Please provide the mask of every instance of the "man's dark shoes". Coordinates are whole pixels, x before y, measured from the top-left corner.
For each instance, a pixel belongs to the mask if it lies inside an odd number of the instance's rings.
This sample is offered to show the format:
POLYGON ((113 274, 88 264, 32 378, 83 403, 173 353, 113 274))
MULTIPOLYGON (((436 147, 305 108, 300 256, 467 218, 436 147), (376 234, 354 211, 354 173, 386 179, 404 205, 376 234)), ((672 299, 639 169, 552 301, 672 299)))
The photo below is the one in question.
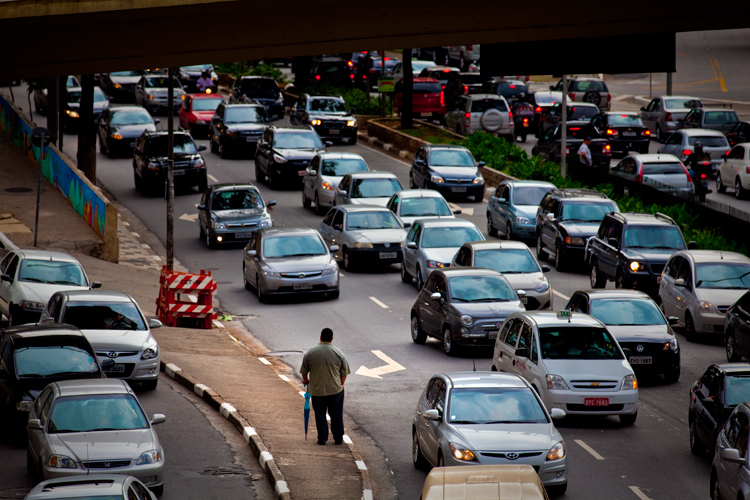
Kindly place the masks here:
POLYGON ((336 445, 341 445, 343 444, 343 440, 337 440, 333 443, 336 445))
POLYGON ((317 444, 320 445, 325 445, 326 443, 326 441, 322 440, 318 439, 320 440, 317 440, 317 444))

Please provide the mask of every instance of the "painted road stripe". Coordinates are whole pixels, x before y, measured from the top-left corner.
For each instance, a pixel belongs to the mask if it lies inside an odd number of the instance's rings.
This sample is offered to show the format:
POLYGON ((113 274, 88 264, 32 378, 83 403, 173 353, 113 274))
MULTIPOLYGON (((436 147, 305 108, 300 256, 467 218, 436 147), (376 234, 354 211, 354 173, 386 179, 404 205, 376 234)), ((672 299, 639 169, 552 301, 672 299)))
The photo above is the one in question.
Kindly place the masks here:
POLYGON ((283 380, 287 382, 290 382, 290 379, 286 376, 282 374, 277 375, 283 380))
POLYGON ((224 328, 224 325, 220 322, 217 320, 213 320, 213 324, 219 328, 224 328))
POLYGON ((272 363, 265 358, 264 357, 260 357, 258 358, 263 364, 267 365, 271 365, 272 363))
POLYGON ((358 460, 355 461, 357 468, 361 471, 367 470, 367 467, 364 461, 358 460))
POLYGON ((226 402, 221 404, 220 409, 219 409, 221 414, 226 418, 227 418, 230 413, 237 412, 236 408, 232 405, 226 402))
POLYGON ((198 383, 194 387, 194 391, 198 396, 202 398, 205 391, 209 389, 206 385, 198 383))
POLYGON ((652 500, 642 492, 639 487, 635 486, 629 486, 629 487, 633 492, 640 500, 652 500))
POLYGON ((556 296, 560 297, 565 300, 569 300, 569 297, 564 294, 561 293, 556 290, 553 289, 553 294, 558 295, 556 296))
POLYGON ((214 176, 210 174, 207 175, 207 176, 212 182, 217 183, 220 181, 214 176))
POLYGON ((581 440, 575 440, 576 443, 592 455, 595 459, 600 460, 606 460, 592 448, 584 442, 581 440))
POLYGON ((388 306, 376 298, 371 296, 370 299, 382 308, 386 309, 390 308, 388 306))

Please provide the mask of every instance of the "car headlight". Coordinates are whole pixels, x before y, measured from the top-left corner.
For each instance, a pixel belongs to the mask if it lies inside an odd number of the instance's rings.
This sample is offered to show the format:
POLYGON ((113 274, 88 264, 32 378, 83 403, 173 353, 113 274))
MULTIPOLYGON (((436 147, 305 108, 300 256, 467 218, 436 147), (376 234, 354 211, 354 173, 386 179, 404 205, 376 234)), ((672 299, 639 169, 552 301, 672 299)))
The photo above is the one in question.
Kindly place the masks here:
POLYGON ((471 450, 459 445, 453 443, 449 443, 449 447, 454 458, 461 461, 474 462, 478 461, 475 455, 471 450))
POLYGON ((714 307, 710 301, 701 301, 699 302, 700 306, 700 311, 704 313, 716 313, 716 311, 714 307))
POLYGON ((427 261, 427 266, 432 269, 437 268, 442 268, 449 267, 449 265, 447 265, 438 261, 430 260, 427 261))
POLYGON ((79 114, 75 111, 71 110, 66 110, 66 114, 72 118, 79 118, 79 114))
POLYGON ((324 276, 325 276, 337 273, 338 271, 338 265, 336 265, 333 267, 327 268, 322 271, 321 275, 324 276))
POLYGON ((586 243, 585 242, 584 238, 580 237, 569 237, 569 236, 565 238, 565 243, 571 245, 583 245, 586 243))
POLYGON ((274 271, 262 270, 262 274, 267 277, 274 278, 281 278, 281 277, 280 273, 274 271))
POLYGON ((114 83, 114 87, 117 89, 123 88, 121 87, 123 86, 119 83, 114 83))
POLYGON ((334 186, 330 183, 326 181, 322 183, 321 186, 324 190, 332 191, 334 190, 334 186))
POLYGON ((153 344, 145 349, 141 357, 144 360, 156 358, 158 356, 159 350, 158 344, 153 344))
POLYGON ((353 127, 357 125, 357 124, 356 120, 348 120, 346 123, 347 126, 349 127, 353 127))
POLYGON ((635 261, 631 261, 628 266, 631 271, 633 272, 637 272, 643 267, 639 262, 635 261))
POLYGON ((664 344, 663 350, 673 350, 671 351, 676 352, 680 349, 679 348, 678 342, 676 338, 673 338, 664 344))
POLYGON ((186 99, 186 95, 185 94, 181 94, 180 97, 181 100, 185 100, 186 99))
POLYGON ((148 162, 147 167, 150 170, 156 171, 160 169, 163 166, 158 162, 150 162, 152 161, 148 162))
POLYGON ((116 140, 121 140, 124 138, 118 133, 112 133, 111 137, 116 140))
POLYGON ((16 410, 24 412, 29 412, 33 406, 34 401, 18 401, 16 404, 16 410))
POLYGON ((227 129, 226 132, 226 136, 229 137, 235 137, 238 135, 237 131, 229 129, 227 129))
POLYGON ((310 124, 314 126, 318 126, 322 124, 322 121, 318 119, 312 119, 314 120, 310 120, 310 124))
POLYGON ((211 228, 214 229, 226 229, 226 228, 225 224, 220 222, 212 221, 211 224, 211 228))
POLYGON ((78 468, 76 462, 71 458, 67 456, 63 455, 53 455, 48 458, 47 465, 52 468, 61 468, 74 469, 78 468))
POLYGON ((479 176, 475 178, 474 177, 473 183, 476 184, 483 184, 484 182, 484 181, 483 177, 479 176))
POLYGON ((568 386, 562 376, 551 374, 546 374, 546 380, 548 389, 553 390, 568 390, 568 386))
POLYGON ((523 217, 519 216, 520 217, 516 217, 516 223, 519 224, 531 224, 531 222, 527 217, 523 217))
POLYGON ((473 318, 469 315, 462 315, 460 319, 461 324, 465 326, 471 326, 473 323, 473 318))
POLYGON ((547 453, 546 460, 550 461, 555 460, 559 460, 565 457, 566 453, 564 442, 561 441, 555 444, 547 453))
POLYGON ((286 163, 287 161, 287 159, 280 155, 275 153, 273 156, 274 161, 277 163, 286 163))
POLYGON ((140 455, 140 457, 136 460, 135 465, 142 465, 151 464, 159 462, 163 458, 158 450, 149 450, 140 455))
POLYGON ((634 374, 630 374, 625 376, 623 380, 621 390, 634 390, 638 388, 637 380, 634 374))
POLYGON ((260 221, 259 226, 260 228, 267 227, 271 227, 273 224, 271 219, 264 219, 260 221))
POLYGON ((205 162, 203 158, 200 157, 193 160, 193 167, 203 167, 205 166, 205 162))
POLYGON ((431 182, 436 183, 443 183, 444 181, 444 180, 441 176, 432 174, 430 178, 431 182))
POLYGON ((541 293, 546 292, 549 288, 549 282, 547 281, 541 281, 533 290, 537 293, 541 293))
POLYGON ((149 100, 153 100, 154 99, 154 95, 153 94, 149 94, 148 96, 149 100))
POLYGON ((353 246, 353 248, 373 248, 373 244, 368 242, 355 242, 353 246))
POLYGON ((23 308, 28 309, 39 310, 43 310, 45 306, 45 304, 38 302, 26 300, 22 300, 19 305, 23 308))

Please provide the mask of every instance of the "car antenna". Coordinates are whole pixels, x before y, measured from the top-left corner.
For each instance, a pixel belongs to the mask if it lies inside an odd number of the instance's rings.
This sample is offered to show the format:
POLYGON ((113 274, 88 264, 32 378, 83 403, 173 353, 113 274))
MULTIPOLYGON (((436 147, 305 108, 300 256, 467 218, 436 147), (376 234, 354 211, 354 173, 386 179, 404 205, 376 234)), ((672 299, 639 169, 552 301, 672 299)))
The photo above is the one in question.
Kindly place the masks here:
POLYGON ((473 370, 474 372, 478 371, 476 369, 476 363, 475 359, 472 359, 473 363, 473 370))
MULTIPOLYGON (((89 462, 89 452, 88 447, 89 449, 89 445, 87 442, 86 444, 86 461, 89 462)), ((87 469, 86 475, 88 476, 90 473, 90 469, 88 466, 87 469)))

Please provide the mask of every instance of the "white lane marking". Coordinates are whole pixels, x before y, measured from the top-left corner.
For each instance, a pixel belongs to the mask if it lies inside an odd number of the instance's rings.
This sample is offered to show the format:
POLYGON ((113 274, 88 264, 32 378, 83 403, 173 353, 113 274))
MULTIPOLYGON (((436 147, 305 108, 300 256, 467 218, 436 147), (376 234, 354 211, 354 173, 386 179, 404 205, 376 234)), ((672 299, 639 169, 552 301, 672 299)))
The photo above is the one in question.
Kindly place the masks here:
POLYGON ((629 487, 633 492, 640 500, 651 500, 650 498, 641 491, 639 487, 635 486, 629 486, 629 487))
POLYGON ((355 374, 378 379, 382 379, 381 375, 403 370, 405 370, 405 368, 379 350, 372 350, 371 352, 387 364, 374 368, 368 368, 363 365, 359 367, 355 374))
POLYGON ((565 300, 569 300, 569 297, 561 293, 556 290, 553 289, 553 294, 554 294, 560 297, 565 300))
POLYGON ((219 181, 216 177, 210 174, 208 174, 207 177, 213 182, 218 183, 219 181))
POLYGON ((223 328, 225 326, 222 323, 217 320, 213 320, 213 324, 219 328, 223 328))
POLYGON ((376 298, 371 296, 370 299, 382 308, 386 309, 390 308, 388 306, 376 298))
POLYGON ((595 459, 600 460, 604 460, 606 459, 599 454, 592 448, 584 442, 581 440, 575 440, 575 442, 585 450, 591 454, 595 459))
MULTIPOLYGON (((383 152, 378 148, 367 143, 366 147, 379 154, 390 159, 398 162, 411 168, 411 164, 412 163, 401 160, 383 152)), ((365 143, 359 143, 363 146, 365 146, 365 143)))
POLYGON ((342 273, 340 272, 339 272, 339 276, 342 277, 346 276, 342 273))
POLYGON ((259 357, 258 359, 264 364, 269 365, 273 364, 272 363, 263 357, 259 357))
POLYGON ((285 381, 290 382, 290 379, 286 376, 282 374, 279 374, 278 377, 285 381))

